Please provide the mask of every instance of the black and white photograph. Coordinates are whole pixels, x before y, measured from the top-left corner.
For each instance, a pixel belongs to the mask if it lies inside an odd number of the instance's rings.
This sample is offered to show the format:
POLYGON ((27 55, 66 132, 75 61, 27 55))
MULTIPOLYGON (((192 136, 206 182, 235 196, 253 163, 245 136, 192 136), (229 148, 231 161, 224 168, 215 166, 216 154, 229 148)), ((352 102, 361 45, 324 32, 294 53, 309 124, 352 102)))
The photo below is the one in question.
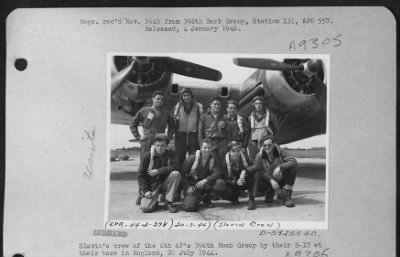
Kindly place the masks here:
POLYGON ((5 257, 56 256, 153 256, 162 257, 179 256, 202 257, 243 256, 312 257, 345 256, 396 256, 396 124, 397 108, 396 20, 390 10, 381 6, 284 6, 130 7, 103 8, 22 8, 11 11, 6 19, 5 170, 3 241, 5 257))
POLYGON ((110 123, 109 132, 110 160, 108 214, 108 220, 150 220, 168 217, 178 220, 230 220, 234 221, 251 220, 297 222, 326 222, 328 205, 327 140, 327 120, 329 77, 329 55, 319 55, 168 54, 155 56, 139 54, 123 55, 109 54, 110 123))

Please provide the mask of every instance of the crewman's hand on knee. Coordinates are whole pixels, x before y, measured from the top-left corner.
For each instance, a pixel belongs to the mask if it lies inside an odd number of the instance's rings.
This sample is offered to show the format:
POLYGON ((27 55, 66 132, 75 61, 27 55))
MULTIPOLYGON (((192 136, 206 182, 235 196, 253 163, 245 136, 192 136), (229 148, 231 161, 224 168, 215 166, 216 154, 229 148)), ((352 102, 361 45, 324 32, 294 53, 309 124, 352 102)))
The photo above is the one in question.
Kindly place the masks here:
POLYGON ((279 185, 275 180, 271 178, 270 182, 273 189, 275 190, 279 189, 279 185))
POLYGON ((204 189, 202 188, 206 185, 207 181, 208 180, 204 179, 196 183, 195 188, 197 189, 201 189, 199 190, 204 189))
POLYGON ((151 191, 147 191, 144 195, 144 197, 150 199, 152 196, 152 192, 151 191))
POLYGON ((153 170, 149 170, 148 173, 151 177, 154 177, 158 175, 158 170, 156 169, 151 169, 153 170))

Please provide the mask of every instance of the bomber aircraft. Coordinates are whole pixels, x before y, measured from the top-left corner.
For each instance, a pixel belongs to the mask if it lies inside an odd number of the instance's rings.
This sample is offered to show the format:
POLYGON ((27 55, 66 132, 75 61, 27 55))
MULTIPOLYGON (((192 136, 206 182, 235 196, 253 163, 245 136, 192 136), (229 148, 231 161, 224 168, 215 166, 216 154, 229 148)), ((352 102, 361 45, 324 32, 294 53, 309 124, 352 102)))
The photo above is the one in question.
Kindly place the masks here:
POLYGON ((113 56, 111 67, 111 123, 116 124, 124 124, 129 125, 133 117, 140 108, 151 105, 151 95, 156 90, 161 90, 166 94, 165 108, 172 110, 173 106, 178 102, 180 90, 184 88, 191 88, 196 99, 207 107, 210 97, 219 96, 224 99, 236 99, 239 103, 239 114, 246 117, 252 112, 252 101, 255 96, 263 96, 268 109, 278 117, 278 130, 275 138, 278 144, 284 144, 326 133, 327 95, 327 69, 325 60, 321 59, 299 58, 288 58, 280 60, 260 58, 233 58, 233 64, 246 68, 256 69, 243 83, 237 85, 214 82, 222 79, 221 71, 180 59, 161 56, 113 56), (173 80, 174 73, 203 80, 180 83, 173 80))

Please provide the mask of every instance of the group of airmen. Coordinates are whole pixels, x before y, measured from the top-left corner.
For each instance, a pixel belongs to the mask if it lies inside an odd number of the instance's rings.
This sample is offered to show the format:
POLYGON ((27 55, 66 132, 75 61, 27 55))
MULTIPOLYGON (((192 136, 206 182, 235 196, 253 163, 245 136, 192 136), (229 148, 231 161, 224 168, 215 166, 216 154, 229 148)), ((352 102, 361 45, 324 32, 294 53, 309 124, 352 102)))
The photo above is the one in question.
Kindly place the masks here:
POLYGON ((158 207, 160 201, 165 202, 168 210, 172 213, 178 212, 177 206, 173 203, 180 200, 185 211, 197 211, 203 202, 206 208, 214 207, 213 201, 217 199, 228 200, 234 205, 239 205, 239 196, 248 194, 248 210, 256 209, 255 197, 261 195, 265 196, 264 202, 269 203, 279 199, 287 208, 296 206, 291 198, 293 186, 296 178, 296 160, 290 157, 275 143, 273 137, 277 129, 275 116, 266 108, 263 97, 257 96, 252 100, 254 109, 248 118, 242 117, 238 114, 238 103, 234 100, 228 100, 226 104, 226 112, 222 109, 223 99, 219 97, 211 98, 208 109, 204 110, 203 105, 196 101, 192 91, 187 88, 182 90, 179 101, 173 109, 172 113, 163 108, 166 97, 162 91, 155 91, 152 96, 152 106, 142 108, 134 117, 130 126, 133 136, 140 141, 140 162, 138 174, 139 192, 136 202, 144 213, 152 212, 158 207), (168 147, 171 138, 174 138, 174 150, 168 147), (144 128, 140 135, 138 128, 139 124, 144 128))

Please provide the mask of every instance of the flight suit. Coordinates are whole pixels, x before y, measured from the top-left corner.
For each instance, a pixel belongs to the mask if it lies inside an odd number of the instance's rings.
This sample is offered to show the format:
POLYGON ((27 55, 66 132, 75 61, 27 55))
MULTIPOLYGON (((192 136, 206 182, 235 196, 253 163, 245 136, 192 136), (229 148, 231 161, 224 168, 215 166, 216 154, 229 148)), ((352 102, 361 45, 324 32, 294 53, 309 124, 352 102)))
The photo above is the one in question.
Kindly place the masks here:
MULTIPOLYGON (((250 172, 255 174, 254 177, 254 186, 253 191, 254 197, 259 190, 260 186, 266 189, 266 197, 272 189, 271 182, 272 179, 276 181, 281 189, 286 186, 292 188, 295 182, 297 174, 297 162, 295 158, 288 156, 286 152, 280 149, 278 145, 274 144, 272 151, 272 158, 270 159, 267 154, 263 151, 261 151, 256 155, 254 163, 249 169, 250 172), (275 177, 273 172, 279 165, 281 172, 282 177, 275 177)), ((288 195, 287 196, 290 200, 292 191, 290 188, 290 190, 286 190, 288 195)))
POLYGON ((222 177, 216 181, 216 185, 215 188, 218 193, 217 193, 222 199, 234 202, 238 200, 239 195, 242 190, 248 189, 250 197, 253 195, 252 191, 254 187, 254 172, 250 172, 249 168, 252 164, 247 155, 243 153, 241 153, 242 156, 236 161, 231 159, 228 152, 225 157, 221 168, 222 170, 222 177), (241 185, 238 185, 237 182, 240 176, 242 171, 245 171, 245 184, 241 185))
POLYGON ((172 138, 173 132, 174 123, 172 118, 169 112, 165 109, 161 109, 158 116, 152 107, 144 107, 137 112, 132 121, 130 125, 130 129, 134 137, 140 141, 140 158, 143 158, 144 153, 150 150, 151 146, 154 142, 154 138, 156 134, 162 133, 166 133, 167 126, 169 131, 167 133, 169 138, 172 138), (138 129, 138 126, 141 124, 143 128, 143 134, 144 138, 140 140, 140 136, 138 129))
POLYGON ((158 197, 160 193, 165 193, 165 199, 169 202, 173 202, 177 191, 181 181, 181 175, 179 171, 177 171, 178 165, 174 151, 170 150, 166 150, 162 155, 146 152, 141 160, 138 172, 138 180, 142 198, 147 191, 152 192, 152 197, 147 201, 141 200, 141 210, 146 213, 154 211, 157 206, 158 197), (152 169, 157 169, 158 175, 154 177, 150 176, 147 172, 152 169))
POLYGON ((184 107, 182 102, 180 101, 175 107, 173 111, 174 115, 175 125, 175 149, 178 159, 179 166, 185 160, 187 152, 190 155, 199 149, 198 134, 198 127, 199 119, 203 109, 201 104, 194 101, 192 106, 189 110, 184 107))
POLYGON ((249 123, 242 117, 238 115, 235 117, 230 117, 226 114, 227 126, 227 142, 229 143, 233 141, 240 142, 243 149, 246 149, 248 144, 250 131, 249 130, 249 123))
POLYGON ((184 162, 182 166, 183 185, 184 193, 184 209, 187 211, 197 211, 201 199, 206 203, 211 203, 211 196, 210 196, 216 181, 220 176, 220 169, 216 160, 215 155, 211 154, 203 166, 203 159, 199 149, 198 152, 189 156, 184 162), (196 183, 204 179, 208 180, 204 187, 200 190, 195 189, 193 193, 189 194, 187 189, 193 188, 196 184, 196 183), (199 155, 198 161, 196 155, 196 154, 199 155))
POLYGON ((199 145, 201 145, 202 140, 205 138, 209 138, 213 140, 215 148, 215 150, 218 160, 222 160, 227 151, 227 122, 225 117, 221 113, 215 117, 209 112, 202 115, 199 120, 199 127, 198 131, 199 133, 198 137, 199 145))
POLYGON ((259 151, 261 147, 260 139, 268 135, 274 135, 276 132, 276 119, 274 115, 266 109, 266 112, 258 119, 253 111, 248 119, 250 132, 248 144, 249 155, 252 160, 254 160, 256 155, 259 151))

